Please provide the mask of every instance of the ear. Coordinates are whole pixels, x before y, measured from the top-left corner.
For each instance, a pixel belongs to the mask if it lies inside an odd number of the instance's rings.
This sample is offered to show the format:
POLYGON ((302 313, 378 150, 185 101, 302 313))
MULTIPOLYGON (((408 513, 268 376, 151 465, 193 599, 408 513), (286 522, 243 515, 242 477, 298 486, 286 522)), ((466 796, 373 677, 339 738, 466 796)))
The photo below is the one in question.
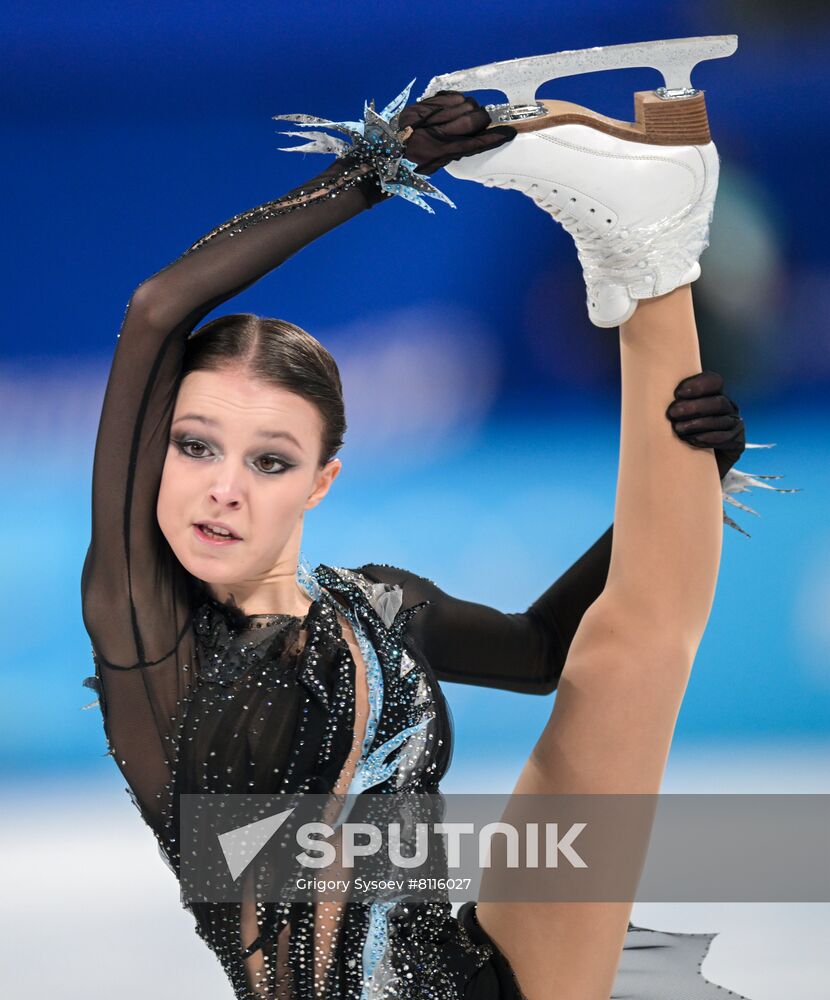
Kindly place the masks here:
POLYGON ((339 473, 342 467, 342 462, 337 458, 332 459, 318 472, 313 490, 306 501, 304 509, 308 510, 318 505, 328 492, 333 482, 339 473))

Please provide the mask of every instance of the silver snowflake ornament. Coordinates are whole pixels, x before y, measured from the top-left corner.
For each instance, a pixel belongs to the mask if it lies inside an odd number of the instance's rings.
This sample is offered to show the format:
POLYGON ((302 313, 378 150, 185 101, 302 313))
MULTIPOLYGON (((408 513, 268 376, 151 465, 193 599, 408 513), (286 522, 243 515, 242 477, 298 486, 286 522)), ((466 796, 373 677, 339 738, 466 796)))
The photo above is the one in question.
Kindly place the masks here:
POLYGON ((272 119, 291 121, 302 126, 319 125, 343 132, 351 138, 352 144, 323 132, 302 132, 286 131, 278 134, 303 137, 307 140, 304 144, 291 147, 277 147, 282 151, 334 153, 338 158, 350 153, 361 161, 371 163, 381 189, 389 194, 398 195, 434 214, 423 195, 439 200, 454 208, 455 204, 432 184, 426 176, 417 172, 417 164, 404 157, 405 142, 411 134, 411 128, 399 129, 399 119, 415 80, 414 78, 407 87, 380 112, 376 112, 374 100, 364 103, 364 116, 362 121, 349 121, 337 122, 305 114, 274 115, 272 119))

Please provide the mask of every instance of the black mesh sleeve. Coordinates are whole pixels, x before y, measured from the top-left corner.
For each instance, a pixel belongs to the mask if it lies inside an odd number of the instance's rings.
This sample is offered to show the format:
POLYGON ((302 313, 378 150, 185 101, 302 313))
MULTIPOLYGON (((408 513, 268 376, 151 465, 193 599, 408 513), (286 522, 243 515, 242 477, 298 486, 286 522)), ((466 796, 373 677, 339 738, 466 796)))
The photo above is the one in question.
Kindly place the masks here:
POLYGON ((438 680, 496 688, 522 693, 546 695, 556 689, 571 642, 584 613, 600 594, 606 582, 611 550, 612 532, 611 527, 523 613, 506 613, 490 607, 450 596, 428 579, 405 570, 378 564, 366 564, 357 570, 373 581, 399 585, 403 588, 405 609, 423 601, 430 603, 415 613, 409 626, 409 636, 426 656, 438 680))
POLYGON ((191 615, 192 579, 179 564, 157 524, 156 505, 187 337, 207 313, 259 279, 313 240, 384 198, 364 166, 343 157, 302 187, 236 217, 206 235, 165 268, 142 283, 131 297, 120 331, 104 397, 94 454, 92 492, 92 533, 81 576, 82 616, 91 641, 106 736, 111 750, 147 818, 153 824, 163 818, 171 773, 170 752, 182 706, 191 691, 195 665, 191 615))

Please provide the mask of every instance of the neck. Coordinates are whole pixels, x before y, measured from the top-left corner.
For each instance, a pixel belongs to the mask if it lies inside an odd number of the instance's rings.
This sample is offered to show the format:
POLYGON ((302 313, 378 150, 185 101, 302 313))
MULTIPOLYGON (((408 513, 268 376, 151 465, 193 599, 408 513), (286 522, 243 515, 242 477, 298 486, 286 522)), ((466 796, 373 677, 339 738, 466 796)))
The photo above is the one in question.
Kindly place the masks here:
POLYGON ((300 536, 298 531, 290 541, 277 563, 260 579, 228 583, 206 584, 208 591, 218 602, 233 604, 246 615, 286 614, 304 617, 312 601, 301 588, 296 578, 299 558, 300 536))

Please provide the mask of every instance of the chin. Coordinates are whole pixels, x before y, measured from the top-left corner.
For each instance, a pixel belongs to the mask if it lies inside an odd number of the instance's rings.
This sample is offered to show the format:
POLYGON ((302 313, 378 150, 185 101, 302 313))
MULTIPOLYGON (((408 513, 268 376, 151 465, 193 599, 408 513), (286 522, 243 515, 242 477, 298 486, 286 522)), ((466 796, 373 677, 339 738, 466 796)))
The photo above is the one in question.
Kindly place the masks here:
POLYGON ((184 569, 193 576, 205 582, 220 582, 212 579, 212 575, 219 575, 224 569, 220 566, 211 564, 211 560, 207 558, 200 559, 194 555, 190 542, 190 538, 179 534, 169 535, 162 526, 161 530, 175 558, 184 569))

